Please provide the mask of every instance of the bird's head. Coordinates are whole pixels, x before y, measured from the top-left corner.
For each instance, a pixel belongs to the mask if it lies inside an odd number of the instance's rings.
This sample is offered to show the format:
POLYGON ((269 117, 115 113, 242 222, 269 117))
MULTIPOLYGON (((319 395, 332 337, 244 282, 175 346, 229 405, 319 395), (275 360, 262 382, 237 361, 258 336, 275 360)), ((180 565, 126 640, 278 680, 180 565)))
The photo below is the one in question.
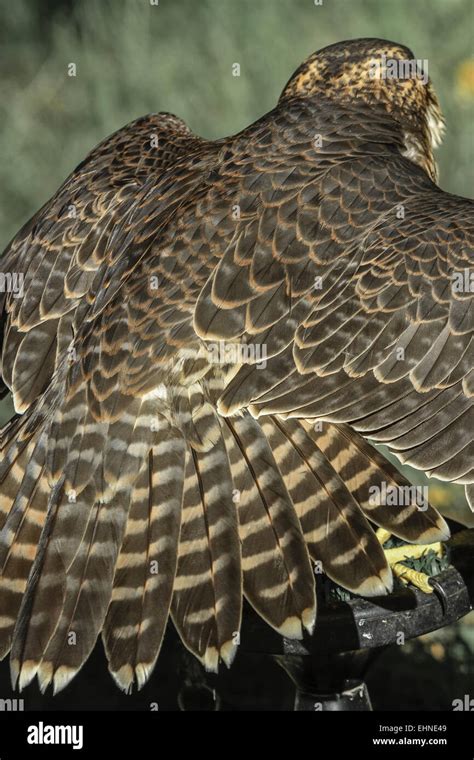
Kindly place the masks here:
POLYGON ((361 100, 370 103, 379 102, 403 128, 407 156, 421 165, 435 178, 437 173, 432 151, 440 143, 444 129, 444 121, 439 103, 428 76, 427 61, 417 60, 409 48, 390 41, 370 38, 345 41, 324 48, 311 55, 295 72, 284 89, 280 101, 296 97, 316 97, 320 95, 342 102, 361 100))

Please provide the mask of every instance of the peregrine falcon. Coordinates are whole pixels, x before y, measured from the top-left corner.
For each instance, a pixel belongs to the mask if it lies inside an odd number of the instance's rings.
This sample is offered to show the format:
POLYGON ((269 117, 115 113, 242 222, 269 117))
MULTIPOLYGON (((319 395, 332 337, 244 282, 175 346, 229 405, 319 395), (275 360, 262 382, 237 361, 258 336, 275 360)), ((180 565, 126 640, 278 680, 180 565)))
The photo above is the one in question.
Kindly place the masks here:
POLYGON ((464 484, 472 506, 474 500, 473 201, 440 190, 433 152, 444 130, 440 106, 426 73, 405 64, 415 59, 407 47, 380 39, 359 39, 334 44, 311 55, 291 77, 274 109, 238 134, 211 142, 194 135, 180 119, 167 113, 152 114, 130 123, 97 146, 13 239, 0 260, 1 394, 12 393, 16 415, 0 432, 0 657, 10 654, 12 679, 21 689, 36 676, 41 689, 65 687, 85 662, 101 632, 111 674, 123 690, 143 686, 154 669, 169 616, 185 645, 210 671, 233 661, 238 645, 244 597, 268 624, 287 637, 301 638, 316 622, 315 562, 335 583, 366 596, 390 593, 393 574, 375 530, 380 527, 410 543, 444 541, 450 533, 444 519, 427 503, 420 504, 406 479, 366 439, 386 444, 402 461, 438 478, 464 484))

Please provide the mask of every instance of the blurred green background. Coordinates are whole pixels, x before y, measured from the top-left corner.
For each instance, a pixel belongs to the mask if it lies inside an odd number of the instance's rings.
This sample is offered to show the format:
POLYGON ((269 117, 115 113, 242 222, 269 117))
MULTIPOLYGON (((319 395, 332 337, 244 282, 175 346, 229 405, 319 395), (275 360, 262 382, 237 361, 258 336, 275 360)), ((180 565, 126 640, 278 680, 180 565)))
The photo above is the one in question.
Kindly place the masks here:
MULTIPOLYGON (((470 0, 321 0, 257 0, 14 0, 0 0, 1 17, 0 32, 0 251, 21 225, 42 205, 91 148, 110 133, 142 114, 164 110, 178 114, 198 133, 210 139, 239 131, 274 106, 282 89, 294 69, 313 51, 342 39, 372 36, 391 39, 409 46, 417 58, 426 59, 447 120, 446 140, 438 152, 441 187, 451 192, 471 197, 474 174, 474 3, 470 0), (75 63, 78 75, 68 77, 68 64, 75 63), (232 76, 233 63, 240 63, 240 77, 232 76)), ((442 684, 454 679, 450 695, 467 688, 465 679, 472 679, 473 656, 454 659, 455 643, 474 651, 473 628, 467 622, 433 635, 425 645, 420 641, 423 674, 438 674, 411 708, 438 709, 442 684), (426 670, 425 656, 433 663, 432 671, 426 670)), ((447 514, 474 526, 474 517, 467 507, 462 489, 431 480, 429 498, 447 514)), ((0 424, 12 413, 8 401, 0 406, 0 424)), ((416 653, 405 651, 409 669, 418 663, 416 653)), ((407 470, 414 483, 427 482, 422 474, 407 470)), ((403 666, 400 654, 395 662, 389 661, 389 671, 403 666)))
MULTIPOLYGON (((0 27, 1 72, 0 109, 0 251, 21 225, 55 192, 62 180, 100 140, 137 116, 166 109, 184 118, 194 131, 211 139, 238 131, 274 106, 282 89, 294 69, 313 51, 342 39, 370 36, 392 39, 410 46, 416 57, 428 60, 429 73, 437 89, 447 121, 447 133, 439 154, 442 188, 461 195, 472 195, 474 147, 474 60, 472 52, 474 29, 474 4, 468 0, 325 0, 271 0, 38 0, 0 0, 3 21, 0 27), (68 64, 76 64, 76 77, 68 76, 68 64), (240 63, 240 77, 233 76, 232 64, 240 63)), ((463 489, 433 483, 431 499, 467 524, 474 524, 474 517, 465 505, 463 489)), ((0 408, 0 422, 11 413, 5 402, 0 408)), ((410 474, 416 483, 426 482, 419 472, 410 474)))
POLYGON ((99 140, 137 116, 166 109, 184 118, 195 132, 214 139, 238 131, 272 108, 291 73, 311 52, 336 41, 364 36, 388 38, 409 45, 417 58, 428 59, 429 69, 446 115, 448 131, 439 155, 443 189, 468 196, 472 187, 474 63, 469 64, 474 30, 474 4, 469 0, 324 0, 317 6, 314 0, 157 0, 97 0, 0 0, 1 90, 0 234, 4 244, 31 213, 56 190, 61 181, 99 140), (78 76, 68 77, 67 66, 75 62, 78 76), (232 76, 232 63, 240 63, 241 77, 232 76))

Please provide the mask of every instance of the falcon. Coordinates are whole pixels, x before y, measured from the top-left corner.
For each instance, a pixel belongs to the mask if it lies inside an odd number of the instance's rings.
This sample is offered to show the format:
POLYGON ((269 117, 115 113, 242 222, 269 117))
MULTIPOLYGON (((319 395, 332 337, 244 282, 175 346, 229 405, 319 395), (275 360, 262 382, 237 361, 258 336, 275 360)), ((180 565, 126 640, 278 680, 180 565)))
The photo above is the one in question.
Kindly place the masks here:
POLYGON ((474 502, 473 201, 441 191, 433 151, 443 132, 443 117, 430 81, 415 67, 404 65, 414 57, 408 48, 385 40, 361 39, 334 44, 311 55, 291 77, 274 109, 238 134, 212 142, 194 135, 178 117, 163 112, 130 123, 97 146, 14 238, 0 259, 3 287, 0 296, 2 394, 12 393, 16 414, 1 432, 0 656, 10 655, 12 682, 22 689, 36 677, 41 689, 62 690, 81 668, 101 634, 111 674, 122 690, 142 687, 154 669, 169 616, 185 645, 210 671, 231 663, 237 651, 244 597, 267 623, 286 637, 301 638, 316 622, 315 568, 353 593, 372 596, 391 592, 393 574, 376 528, 418 545, 444 541, 450 533, 444 520, 429 503, 420 503, 408 482, 367 439, 385 444, 403 461, 437 478, 464 484, 471 506, 474 502))

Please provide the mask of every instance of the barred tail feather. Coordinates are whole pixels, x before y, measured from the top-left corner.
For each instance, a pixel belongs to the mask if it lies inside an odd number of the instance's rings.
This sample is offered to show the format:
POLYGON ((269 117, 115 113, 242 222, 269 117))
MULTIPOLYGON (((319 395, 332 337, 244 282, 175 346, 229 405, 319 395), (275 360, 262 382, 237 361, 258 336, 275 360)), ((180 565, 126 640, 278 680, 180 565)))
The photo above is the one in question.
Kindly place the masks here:
POLYGON ((44 464, 46 447, 44 437, 34 441, 20 454, 18 461, 14 462, 16 471, 10 470, 11 479, 2 484, 2 491, 4 485, 17 492, 15 499, 8 498, 8 488, 3 493, 3 503, 9 502, 9 509, 0 536, 0 594, 1 602, 0 625, 0 661, 10 650, 13 633, 30 572, 37 550, 46 517, 49 489, 44 470, 44 464))
MULTIPOLYGON (((102 628, 110 600, 117 557, 121 546, 129 507, 131 488, 150 446, 151 433, 148 409, 137 404, 132 425, 124 425, 124 420, 109 426, 106 450, 95 452, 102 465, 90 467, 91 478, 78 494, 75 481, 65 486, 66 472, 55 482, 51 477, 46 519, 13 634, 11 661, 12 681, 23 689, 36 675, 42 692, 52 683, 56 692, 65 687, 82 666, 90 653, 102 628), (115 451, 117 470, 106 477, 103 464, 111 450, 115 451)), ((80 448, 68 451, 68 463, 88 452, 88 440, 86 435, 80 448)), ((54 461, 54 441, 50 440, 47 461, 54 461)), ((59 446, 63 444, 60 424, 55 433, 59 446)), ((92 436, 96 425, 90 417, 88 423, 92 436)), ((72 412, 67 410, 61 417, 66 421, 72 412)))
POLYGON ((313 573, 301 528, 291 499, 260 424, 249 416, 225 420, 225 437, 234 478, 235 496, 240 522, 239 532, 242 544, 242 559, 245 596, 261 616, 280 633, 290 638, 302 638, 304 628, 311 632, 315 622, 316 604, 313 573))
POLYGON ((92 489, 85 489, 81 498, 70 511, 65 509, 63 482, 59 482, 52 491, 46 524, 41 539, 40 545, 14 633, 11 660, 12 680, 24 688, 36 674, 42 691, 53 681, 55 693, 66 686, 83 664, 91 652, 103 622, 109 601, 115 563, 125 520, 126 505, 115 503, 113 509, 109 509, 96 499, 92 489), (67 536, 66 523, 72 528, 76 512, 86 521, 86 530, 72 556, 66 547, 67 537, 58 546, 57 536, 67 536))
POLYGON ((392 576, 381 546, 363 513, 337 473, 315 445, 311 438, 297 420, 281 421, 277 419, 263 418, 261 423, 293 500, 303 531, 311 557, 322 565, 321 569, 333 580, 353 592, 369 596, 388 593, 392 587, 392 576))
POLYGON ((197 451, 189 446, 186 462, 181 533, 178 554, 178 564, 171 610, 172 619, 185 646, 202 661, 207 670, 217 671, 220 657, 229 666, 235 656, 241 619, 242 599, 241 554, 236 507, 232 499, 233 483, 226 449, 221 435, 209 451, 197 451))
POLYGON ((177 551, 180 529, 185 453, 185 442, 180 434, 170 431, 159 444, 153 447, 133 489, 130 510, 123 544, 118 558, 111 601, 102 635, 110 671, 120 688, 128 692, 134 684, 140 689, 149 678, 158 657, 168 617, 177 563, 177 551))
POLYGON ((302 425, 324 455, 338 473, 368 518, 377 525, 384 528, 405 541, 421 544, 447 540, 450 534, 448 526, 440 514, 427 502, 420 503, 414 487, 385 457, 359 434, 346 425, 323 424, 321 431, 309 422, 302 421, 302 425), (384 499, 384 493, 393 496, 390 500, 384 499))
POLYGON ((43 691, 52 683, 55 692, 65 687, 84 664, 101 630, 111 673, 122 690, 143 686, 156 664, 169 613, 186 647, 210 670, 216 670, 221 659, 230 666, 239 642, 243 594, 268 623, 285 636, 297 638, 313 628, 316 613, 315 580, 310 558, 321 563, 328 576, 350 590, 365 595, 385 593, 391 588, 391 573, 369 520, 410 541, 440 541, 448 536, 447 526, 435 510, 408 503, 399 508, 371 502, 370 487, 410 485, 370 444, 345 425, 325 424, 321 431, 308 421, 266 416, 256 420, 248 414, 220 420, 208 404, 200 418, 189 408, 195 434, 190 442, 161 417, 158 429, 151 426, 149 402, 133 401, 119 419, 97 421, 80 392, 45 424, 40 415, 16 420, 3 431, 1 473, 3 527, 0 537, 0 656, 11 650, 12 681, 23 688, 36 676, 43 691), (75 419, 75 435, 69 433, 75 419))

